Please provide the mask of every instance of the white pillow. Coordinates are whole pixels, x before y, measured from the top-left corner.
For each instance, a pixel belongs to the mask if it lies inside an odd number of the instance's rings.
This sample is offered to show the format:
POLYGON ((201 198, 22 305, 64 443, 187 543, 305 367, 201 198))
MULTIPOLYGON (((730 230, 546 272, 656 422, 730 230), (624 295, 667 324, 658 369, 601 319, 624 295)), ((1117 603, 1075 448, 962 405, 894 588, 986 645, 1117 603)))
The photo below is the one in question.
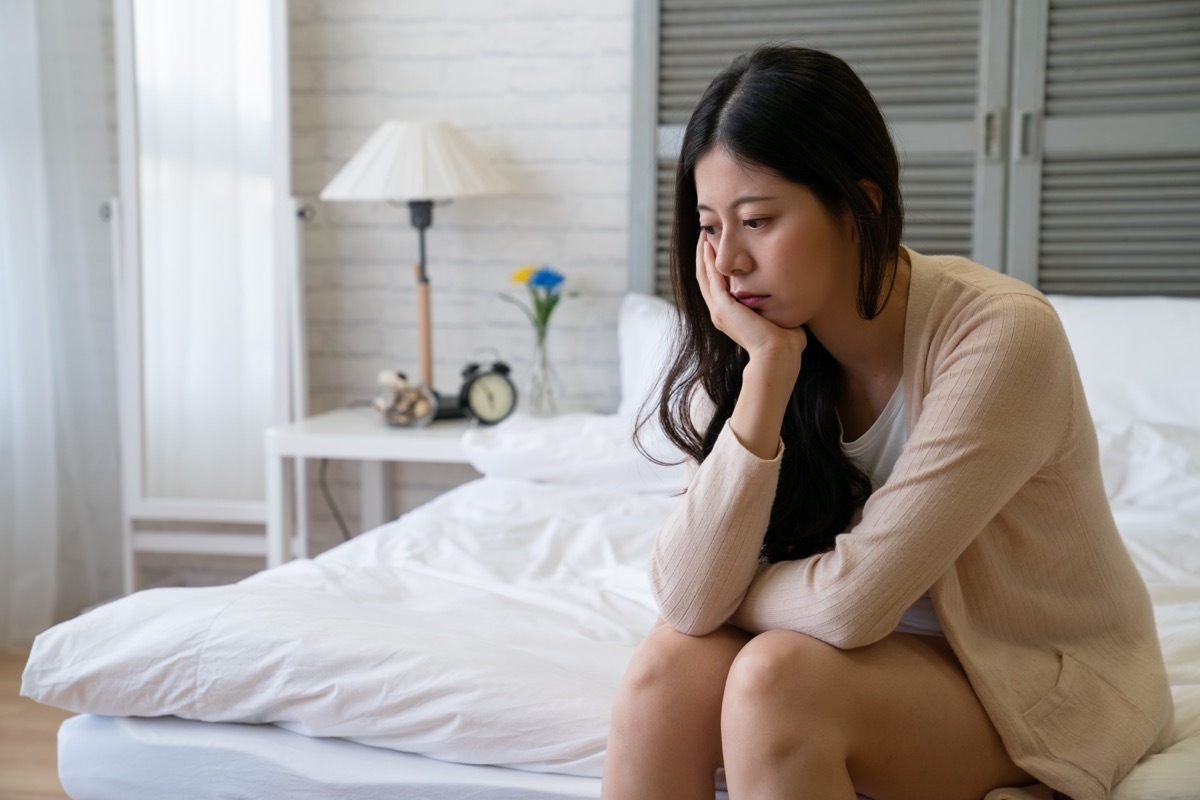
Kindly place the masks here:
POLYGON ((1147 421, 1200 428, 1200 308, 1200 299, 1141 297, 1081 297, 1054 295, 1049 297, 1061 319, 1075 355, 1092 415, 1096 421, 1147 421))
POLYGON ((463 445, 470 463, 483 475, 600 488, 656 493, 677 493, 686 487, 687 470, 682 464, 683 457, 652 420, 643 430, 640 441, 657 460, 670 463, 664 467, 646 459, 633 444, 634 422, 646 399, 656 395, 674 344, 677 313, 671 302, 650 295, 630 293, 623 298, 618 314, 618 329, 621 399, 615 415, 576 413, 540 419, 518 413, 498 426, 473 428, 464 435, 463 445))
MULTIPOLYGON (((663 466, 649 461, 633 443, 634 420, 631 416, 576 413, 546 418, 538 418, 518 413, 498 426, 469 429, 462 439, 464 451, 475 469, 488 476, 637 492, 675 494, 686 488, 687 472, 682 463, 663 466)), ((682 454, 665 439, 657 425, 650 424, 643 432, 642 442, 659 461, 682 462, 682 454)))
POLYGON ((644 400, 658 389, 666 365, 666 361, 674 345, 677 312, 673 304, 661 298, 630 292, 624 297, 619 311, 618 330, 621 389, 621 399, 617 413, 624 416, 636 416, 640 410, 644 400))

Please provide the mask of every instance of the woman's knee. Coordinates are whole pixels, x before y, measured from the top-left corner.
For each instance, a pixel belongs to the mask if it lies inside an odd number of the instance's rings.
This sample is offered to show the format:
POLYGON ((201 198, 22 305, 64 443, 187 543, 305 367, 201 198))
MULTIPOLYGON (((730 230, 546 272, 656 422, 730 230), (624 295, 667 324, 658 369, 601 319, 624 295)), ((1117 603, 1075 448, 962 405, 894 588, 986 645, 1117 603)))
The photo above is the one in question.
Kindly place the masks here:
POLYGON ((680 694, 692 697, 712 692, 719 698, 731 663, 747 637, 730 629, 723 629, 707 636, 697 637, 684 634, 665 624, 660 624, 651 631, 635 651, 622 681, 621 694, 642 697, 651 694, 680 694))
POLYGON ((757 719, 763 710, 787 708, 789 713, 799 715, 813 723, 823 715, 835 714, 844 701, 843 683, 840 679, 846 666, 843 651, 806 635, 790 631, 772 630, 756 636, 739 653, 730 668, 724 693, 727 712, 741 712, 757 719))
POLYGON ((723 698, 721 725, 726 770, 740 782, 755 774, 777 772, 788 764, 821 765, 825 768, 844 762, 847 755, 843 701, 831 676, 840 660, 841 651, 805 635, 787 631, 768 631, 756 637, 742 649, 730 670, 723 698))

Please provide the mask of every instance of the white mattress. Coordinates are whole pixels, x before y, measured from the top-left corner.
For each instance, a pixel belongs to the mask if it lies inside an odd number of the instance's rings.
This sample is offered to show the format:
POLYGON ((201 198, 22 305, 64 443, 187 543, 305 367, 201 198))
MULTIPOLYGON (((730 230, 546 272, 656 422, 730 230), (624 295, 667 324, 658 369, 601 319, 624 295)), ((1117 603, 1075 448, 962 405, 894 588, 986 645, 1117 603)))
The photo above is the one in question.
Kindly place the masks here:
POLYGON ((66 793, 75 800, 173 800, 287 797, 291 800, 384 800, 483 800, 599 798, 600 779, 556 774, 539 774, 497 767, 457 764, 335 739, 319 739, 292 733, 274 726, 189 721, 171 717, 149 718, 106 717, 86 714, 68 719, 59 730, 59 775, 66 793))

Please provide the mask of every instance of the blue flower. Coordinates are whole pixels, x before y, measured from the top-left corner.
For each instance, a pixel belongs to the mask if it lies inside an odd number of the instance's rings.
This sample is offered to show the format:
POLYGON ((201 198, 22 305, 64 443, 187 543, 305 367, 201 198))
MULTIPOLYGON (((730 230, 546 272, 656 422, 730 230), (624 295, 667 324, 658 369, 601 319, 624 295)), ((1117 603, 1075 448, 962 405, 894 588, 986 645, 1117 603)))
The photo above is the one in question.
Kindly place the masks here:
POLYGON ((532 288, 538 288, 543 289, 549 293, 554 293, 565 280, 563 275, 548 265, 544 265, 537 270, 528 278, 528 285, 532 288))

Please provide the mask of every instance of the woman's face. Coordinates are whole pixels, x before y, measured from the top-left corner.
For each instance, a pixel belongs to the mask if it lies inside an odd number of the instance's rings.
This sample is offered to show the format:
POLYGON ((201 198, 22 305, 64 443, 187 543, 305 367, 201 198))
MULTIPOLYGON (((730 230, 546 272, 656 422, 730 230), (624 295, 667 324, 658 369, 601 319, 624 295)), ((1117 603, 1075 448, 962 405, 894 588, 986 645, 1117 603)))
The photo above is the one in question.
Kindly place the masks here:
POLYGON ((811 190, 768 171, 741 163, 722 147, 716 146, 698 160, 695 171, 701 237, 708 239, 716 253, 716 268, 726 279, 729 292, 742 303, 780 327, 793 328, 819 320, 823 314, 853 312, 857 291, 859 259, 855 230, 849 212, 839 217, 829 213, 811 190))

